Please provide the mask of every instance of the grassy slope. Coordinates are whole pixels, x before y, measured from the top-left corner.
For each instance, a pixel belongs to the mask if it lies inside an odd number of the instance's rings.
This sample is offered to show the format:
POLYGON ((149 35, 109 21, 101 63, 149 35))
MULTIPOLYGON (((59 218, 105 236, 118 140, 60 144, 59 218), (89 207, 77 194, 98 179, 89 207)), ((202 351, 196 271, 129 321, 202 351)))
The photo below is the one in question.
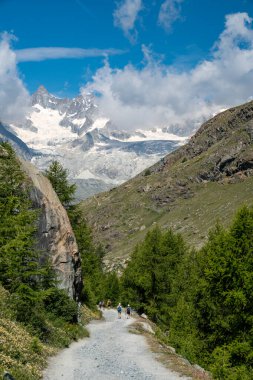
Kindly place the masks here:
POLYGON ((136 243, 142 239, 149 228, 157 224, 164 228, 171 227, 182 234, 191 245, 199 246, 204 242, 209 230, 218 219, 227 226, 230 222, 235 210, 243 204, 253 204, 253 181, 251 163, 253 168, 253 146, 252 142, 253 120, 253 101, 222 113, 204 124, 188 144, 169 155, 151 168, 151 174, 147 176, 143 173, 117 188, 84 201, 81 206, 88 221, 93 228, 95 235, 106 247, 108 253, 106 257, 110 263, 119 264, 128 257, 136 243), (221 163, 230 157, 234 158, 222 168, 221 163), (247 163, 247 168, 240 169, 241 163, 247 163))
POLYGON ((50 341, 46 344, 41 342, 29 326, 25 326, 15 320, 15 310, 11 302, 11 296, 0 284, 0 379, 5 370, 10 372, 16 380, 38 380, 42 378, 42 371, 47 366, 47 357, 54 354, 60 349, 68 346, 73 340, 86 337, 90 334, 84 326, 92 319, 99 319, 101 316, 99 312, 94 312, 83 305, 80 311, 81 325, 75 326, 63 322, 53 316, 47 320, 47 326, 50 331, 50 341))
POLYGON ((28 380, 39 379, 41 376, 41 372, 46 363, 46 357, 56 352, 54 348, 47 345, 43 345, 37 338, 34 338, 22 324, 15 322, 15 312, 10 307, 9 293, 0 286, 0 375, 2 375, 4 371, 9 371, 15 378, 28 380))

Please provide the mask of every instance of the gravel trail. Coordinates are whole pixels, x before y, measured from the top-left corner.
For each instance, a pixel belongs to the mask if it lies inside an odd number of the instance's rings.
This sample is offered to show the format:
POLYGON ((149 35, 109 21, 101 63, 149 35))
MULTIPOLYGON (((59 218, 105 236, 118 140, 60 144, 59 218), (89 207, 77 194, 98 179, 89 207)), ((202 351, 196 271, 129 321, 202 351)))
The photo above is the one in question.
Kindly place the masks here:
POLYGON ((128 332, 128 326, 134 320, 128 319, 123 315, 122 319, 117 319, 117 314, 115 310, 104 310, 104 321, 95 321, 89 324, 90 337, 74 343, 68 348, 63 350, 56 356, 50 359, 48 368, 44 373, 43 380, 114 380, 118 379, 131 380, 186 380, 187 378, 180 375, 165 368, 155 359, 155 355, 150 351, 144 337, 140 335, 132 334, 128 332))

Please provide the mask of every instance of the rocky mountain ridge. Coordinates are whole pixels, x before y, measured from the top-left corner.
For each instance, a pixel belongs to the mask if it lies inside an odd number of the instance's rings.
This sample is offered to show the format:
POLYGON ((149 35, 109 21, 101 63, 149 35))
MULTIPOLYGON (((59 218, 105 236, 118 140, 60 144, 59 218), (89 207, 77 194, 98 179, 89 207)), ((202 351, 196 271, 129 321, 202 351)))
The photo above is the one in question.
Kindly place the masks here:
POLYGON ((157 128, 149 131, 139 130, 132 132, 119 130, 109 119, 102 115, 95 102, 93 95, 89 94, 71 99, 66 98, 62 99, 53 96, 42 85, 33 95, 31 99, 31 111, 27 116, 26 123, 8 126, 9 131, 27 145, 32 153, 31 161, 42 170, 49 166, 50 162, 55 159, 61 162, 69 171, 69 177, 72 182, 76 182, 78 186, 78 198, 82 199, 99 192, 119 185, 151 165, 169 152, 173 150, 180 144, 184 143, 186 138, 172 134, 167 128, 157 128))
POLYGON ((9 127, 10 126, 5 125, 0 122, 0 140, 3 141, 7 140, 8 141, 12 144, 15 150, 19 156, 23 158, 28 160, 32 159, 33 156, 35 152, 34 152, 20 139, 13 133, 9 127))
POLYGON ((221 113, 204 123, 188 143, 163 158, 159 162, 116 189, 87 200, 82 203, 83 211, 94 230, 96 235, 106 246, 108 253, 105 261, 106 265, 121 265, 128 257, 135 244, 143 238, 148 229, 157 224, 164 228, 170 227, 181 233, 191 245, 201 246, 206 238, 209 230, 219 218, 226 226, 237 208, 244 203, 251 204, 253 200, 252 186, 253 178, 253 101, 221 113))

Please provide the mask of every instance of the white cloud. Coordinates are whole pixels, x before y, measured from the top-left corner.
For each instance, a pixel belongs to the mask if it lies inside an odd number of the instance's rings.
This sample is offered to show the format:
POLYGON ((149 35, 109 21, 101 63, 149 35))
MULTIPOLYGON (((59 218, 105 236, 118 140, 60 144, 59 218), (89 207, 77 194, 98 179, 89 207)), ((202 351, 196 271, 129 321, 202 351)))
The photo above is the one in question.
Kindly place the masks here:
POLYGON ((125 52, 123 50, 115 49, 90 49, 76 48, 54 47, 37 47, 39 48, 34 48, 20 49, 15 51, 18 62, 31 61, 40 61, 49 59, 72 58, 78 58, 93 57, 106 56, 122 54, 125 52))
POLYGON ((166 31, 170 31, 173 23, 181 17, 181 4, 184 0, 165 0, 162 4, 160 8, 158 19, 158 22, 166 31))
POLYGON ((135 28, 134 30, 136 20, 137 20, 138 15, 142 8, 142 0, 124 0, 117 4, 117 8, 115 10, 113 14, 114 20, 114 25, 122 29, 126 37, 132 42, 134 42, 137 34, 135 28))
POLYGON ((200 62, 191 70, 178 72, 176 67, 163 65, 151 56, 150 50, 144 47, 146 62, 142 69, 138 70, 132 65, 128 65, 121 69, 112 69, 107 62, 103 68, 99 69, 93 77, 93 81, 84 87, 82 91, 93 91, 99 94, 97 101, 105 115, 111 118, 112 122, 122 129, 151 128, 157 126, 163 127, 168 126, 172 129, 176 124, 186 134, 193 130, 196 122, 200 122, 222 109, 247 101, 253 94, 253 31, 251 25, 252 20, 247 13, 238 13, 227 16, 224 30, 213 47, 211 59, 200 62))
POLYGON ((16 65, 16 55, 12 50, 10 46, 10 42, 13 37, 6 33, 3 33, 0 37, 0 121, 7 123, 18 121, 22 121, 27 110, 29 106, 29 102, 30 100, 28 92, 19 76, 16 65))

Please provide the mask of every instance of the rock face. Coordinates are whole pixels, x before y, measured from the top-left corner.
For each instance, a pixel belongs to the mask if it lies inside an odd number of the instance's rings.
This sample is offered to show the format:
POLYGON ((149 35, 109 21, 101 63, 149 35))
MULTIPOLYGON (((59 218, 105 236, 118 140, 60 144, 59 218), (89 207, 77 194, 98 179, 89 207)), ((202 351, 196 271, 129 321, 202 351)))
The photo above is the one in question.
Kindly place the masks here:
POLYGON ((38 248, 41 252, 41 258, 42 262, 49 258, 51 261, 56 272, 59 283, 58 287, 66 290, 69 296, 75 300, 79 300, 82 284, 81 261, 76 240, 65 209, 60 202, 48 179, 41 174, 32 164, 22 160, 21 164, 24 170, 31 181, 31 197, 34 207, 39 209, 38 242, 38 248))

